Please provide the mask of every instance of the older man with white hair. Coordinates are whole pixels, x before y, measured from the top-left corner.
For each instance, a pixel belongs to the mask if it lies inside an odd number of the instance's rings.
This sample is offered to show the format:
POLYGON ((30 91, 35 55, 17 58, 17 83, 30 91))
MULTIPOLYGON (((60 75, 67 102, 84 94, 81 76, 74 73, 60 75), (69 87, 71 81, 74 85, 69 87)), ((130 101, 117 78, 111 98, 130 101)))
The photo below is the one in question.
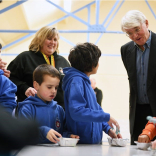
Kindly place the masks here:
POLYGON ((138 138, 145 126, 147 122, 146 118, 148 115, 152 116, 156 116, 156 34, 148 29, 149 23, 147 19, 143 13, 137 10, 132 10, 128 12, 122 19, 121 23, 121 27, 122 31, 126 33, 126 36, 132 40, 121 47, 121 54, 122 60, 126 69, 128 76, 130 91, 129 103, 130 115, 129 113, 130 124, 131 144, 134 144, 134 141, 139 139, 138 138))

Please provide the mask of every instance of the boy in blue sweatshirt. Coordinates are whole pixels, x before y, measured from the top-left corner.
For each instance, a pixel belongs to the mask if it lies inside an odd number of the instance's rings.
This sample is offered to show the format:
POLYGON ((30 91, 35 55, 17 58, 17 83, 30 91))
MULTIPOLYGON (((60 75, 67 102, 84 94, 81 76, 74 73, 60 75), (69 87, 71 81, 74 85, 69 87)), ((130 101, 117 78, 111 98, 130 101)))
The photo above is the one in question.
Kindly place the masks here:
POLYGON ((59 84, 60 80, 60 75, 58 71, 53 66, 46 64, 42 64, 37 67, 34 71, 33 76, 33 85, 37 92, 37 93, 34 97, 30 96, 22 102, 19 103, 18 112, 18 117, 37 121, 39 125, 39 133, 40 131, 39 143, 52 143, 50 142, 56 143, 59 141, 58 137, 61 137, 62 134, 64 137, 79 138, 79 136, 71 134, 65 130, 65 124, 64 126, 65 116, 64 109, 53 100, 55 98, 59 84))
POLYGON ((85 44, 80 44, 71 49, 68 59, 72 67, 62 69, 65 75, 63 79, 64 100, 66 113, 66 120, 68 129, 73 133, 80 136, 79 143, 85 144, 98 144, 102 142, 103 131, 113 138, 122 138, 121 134, 117 135, 115 133, 111 128, 113 123, 118 129, 120 129, 119 125, 116 120, 111 117, 110 114, 104 112, 103 110, 97 102, 96 97, 94 91, 91 86, 91 83, 88 77, 92 74, 96 74, 99 66, 99 57, 101 56, 101 52, 99 48, 95 45, 90 43, 83 43, 85 44))
MULTIPOLYGON (((7 112, 11 115, 13 111, 17 104, 16 101, 15 96, 16 96, 15 94, 17 90, 17 88, 15 84, 10 81, 7 77, 10 77, 10 71, 6 70, 6 67, 7 63, 2 60, 0 56, 0 107, 4 107, 6 112, 7 112)), ((1 52, 2 46, 0 42, 0 54, 1 52)))
POLYGON ((4 75, 4 71, 0 69, 0 107, 3 107, 7 113, 8 112, 11 115, 14 109, 17 105, 15 97, 16 96, 15 94, 17 90, 17 88, 15 84, 11 81, 4 75))

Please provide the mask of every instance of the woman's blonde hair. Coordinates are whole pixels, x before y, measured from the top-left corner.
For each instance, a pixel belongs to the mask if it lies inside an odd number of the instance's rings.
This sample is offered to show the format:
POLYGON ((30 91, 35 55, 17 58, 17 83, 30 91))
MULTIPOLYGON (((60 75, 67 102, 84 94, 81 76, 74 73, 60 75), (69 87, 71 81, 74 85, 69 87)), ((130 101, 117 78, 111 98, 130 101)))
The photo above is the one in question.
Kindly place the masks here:
MULTIPOLYGON (((57 35, 59 40, 59 35, 57 30, 56 29, 56 28, 51 27, 47 26, 44 26, 46 27, 42 27, 35 35, 35 36, 31 42, 29 46, 29 50, 32 51, 39 52, 42 47, 45 40, 51 37, 53 38, 54 37, 57 35)), ((58 42, 56 50, 58 54, 59 53, 58 49, 59 45, 59 42, 58 42)))

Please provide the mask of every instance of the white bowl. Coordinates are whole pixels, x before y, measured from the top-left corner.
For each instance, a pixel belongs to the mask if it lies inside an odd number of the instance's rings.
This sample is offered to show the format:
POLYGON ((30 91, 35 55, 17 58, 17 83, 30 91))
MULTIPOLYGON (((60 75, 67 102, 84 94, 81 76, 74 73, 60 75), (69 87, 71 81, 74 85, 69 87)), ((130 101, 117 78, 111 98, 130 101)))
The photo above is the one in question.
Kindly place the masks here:
POLYGON ((79 139, 73 138, 66 138, 62 137, 58 139, 61 140, 57 143, 61 146, 76 146, 77 142, 78 144, 79 139))
POLYGON ((144 150, 147 150, 151 145, 151 143, 140 143, 137 141, 135 141, 133 142, 137 144, 137 148, 144 150))
POLYGON ((117 138, 109 138, 111 137, 107 138, 108 140, 109 145, 112 146, 118 146, 123 147, 127 145, 127 143, 128 139, 123 139, 119 138, 115 139, 117 138))

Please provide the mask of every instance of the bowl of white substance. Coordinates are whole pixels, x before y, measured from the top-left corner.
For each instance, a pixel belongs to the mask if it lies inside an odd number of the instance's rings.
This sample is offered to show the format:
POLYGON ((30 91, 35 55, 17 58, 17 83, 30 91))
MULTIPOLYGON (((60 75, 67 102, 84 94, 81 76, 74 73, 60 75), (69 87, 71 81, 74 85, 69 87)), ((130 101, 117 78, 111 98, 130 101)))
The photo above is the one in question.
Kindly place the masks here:
POLYGON ((135 141, 133 142, 137 144, 137 148, 139 149, 146 150, 153 144, 149 143, 141 143, 137 141, 135 141))
POLYGON ((77 142, 78 144, 79 139, 73 138, 66 138, 62 137, 58 139, 61 140, 57 143, 61 146, 66 146, 70 147, 73 146, 71 147, 76 146, 77 142))
POLYGON ((116 146, 123 147, 127 145, 128 139, 116 138, 109 138, 111 137, 107 138, 108 140, 109 145, 112 146, 116 146))

